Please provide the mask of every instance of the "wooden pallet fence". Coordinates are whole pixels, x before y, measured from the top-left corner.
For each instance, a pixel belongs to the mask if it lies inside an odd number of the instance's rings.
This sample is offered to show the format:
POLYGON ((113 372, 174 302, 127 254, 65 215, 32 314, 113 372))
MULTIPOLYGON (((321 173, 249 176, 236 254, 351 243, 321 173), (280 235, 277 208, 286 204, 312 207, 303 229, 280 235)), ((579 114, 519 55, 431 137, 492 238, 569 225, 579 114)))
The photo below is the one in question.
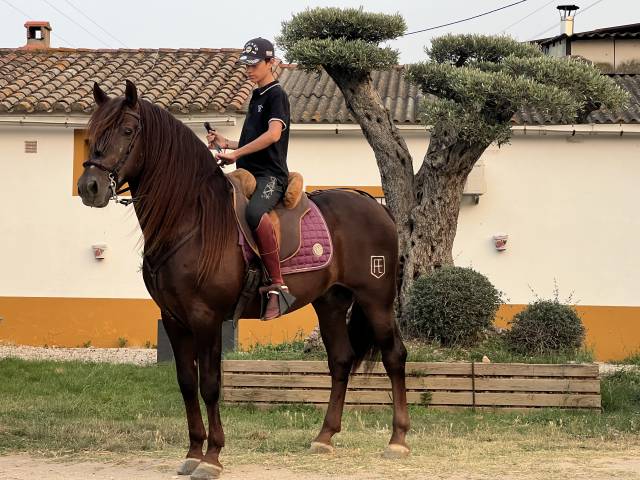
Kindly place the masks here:
MULTIPOLYGON (((547 407, 579 409, 601 409, 599 369, 595 364, 523 364, 439 363, 413 362, 407 364, 406 388, 408 403, 438 408, 500 408, 523 409, 547 407)), ((331 382, 326 361, 292 361, 230 360, 223 362, 223 398, 226 403, 269 405, 296 403, 326 405, 329 398, 331 382)), ((377 365, 369 375, 359 372, 350 378, 346 406, 380 406, 392 404, 390 382, 381 365, 377 365)))

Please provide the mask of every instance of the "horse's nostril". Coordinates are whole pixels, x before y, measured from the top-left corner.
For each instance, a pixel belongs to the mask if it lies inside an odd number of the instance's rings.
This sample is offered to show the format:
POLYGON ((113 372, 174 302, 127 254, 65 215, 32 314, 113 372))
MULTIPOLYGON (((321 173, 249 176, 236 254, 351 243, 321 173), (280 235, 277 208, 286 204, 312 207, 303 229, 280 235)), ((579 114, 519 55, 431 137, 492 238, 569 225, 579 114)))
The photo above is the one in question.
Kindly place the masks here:
POLYGON ((97 195, 98 191, 98 185, 96 180, 90 180, 87 184, 87 189, 89 192, 90 193, 94 195, 97 195))

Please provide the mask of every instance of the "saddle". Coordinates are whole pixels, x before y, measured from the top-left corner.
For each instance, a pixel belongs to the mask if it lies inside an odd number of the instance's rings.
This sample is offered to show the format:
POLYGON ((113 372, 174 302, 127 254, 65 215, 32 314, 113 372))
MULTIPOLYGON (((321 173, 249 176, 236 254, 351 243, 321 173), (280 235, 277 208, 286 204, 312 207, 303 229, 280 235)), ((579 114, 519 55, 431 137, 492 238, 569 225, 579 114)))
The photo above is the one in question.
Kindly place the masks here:
MULTIPOLYGON (((303 191, 303 179, 299 173, 290 173, 287 190, 283 199, 269 214, 274 226, 278 243, 281 263, 281 271, 283 275, 313 271, 327 267, 333 258, 333 243, 325 220, 319 208, 303 191)), ((263 280, 262 269, 256 266, 255 260, 259 257, 258 249, 245 215, 248 202, 256 187, 256 181, 251 173, 242 168, 226 175, 233 188, 234 210, 239 232, 239 242, 247 267, 243 289, 233 311, 229 318, 235 322, 241 317, 248 302, 256 295, 263 280)), ((280 304, 281 312, 284 313, 291 306, 280 304)), ((264 296, 262 306, 261 312, 264 312, 264 296)))
MULTIPOLYGON (((310 202, 303 190, 303 177, 298 173, 292 171, 289 175, 288 186, 283 200, 268 214, 273 224, 279 248, 280 259, 282 263, 295 256, 300 249, 302 237, 301 233, 303 217, 310 211, 310 202)), ((237 223, 248 245, 255 254, 260 255, 251 230, 247 222, 245 213, 249 200, 256 188, 256 179, 248 170, 238 169, 226 175, 233 187, 234 201, 234 207, 237 223)))

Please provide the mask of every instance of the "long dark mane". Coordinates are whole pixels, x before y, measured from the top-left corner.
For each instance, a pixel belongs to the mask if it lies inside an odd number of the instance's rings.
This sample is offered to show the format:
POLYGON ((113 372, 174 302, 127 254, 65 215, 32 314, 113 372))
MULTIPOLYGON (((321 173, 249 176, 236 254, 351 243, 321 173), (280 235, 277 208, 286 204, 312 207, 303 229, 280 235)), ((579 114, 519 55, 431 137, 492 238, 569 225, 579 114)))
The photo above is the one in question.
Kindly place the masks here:
MULTIPOLYGON (((137 140, 140 144, 143 166, 135 187, 136 210, 143 235, 145 256, 151 257, 179 240, 180 236, 185 234, 183 221, 191 212, 195 212, 196 221, 200 228, 201 244, 200 262, 198 268, 198 283, 202 282, 212 270, 218 267, 225 248, 228 244, 234 223, 230 186, 221 169, 216 165, 208 148, 192 131, 167 111, 144 100, 138 100, 138 108, 142 128, 137 140)), ((109 101, 99 107, 93 115, 89 124, 89 140, 91 145, 107 144, 114 129, 122 120, 124 102, 122 98, 109 101)))

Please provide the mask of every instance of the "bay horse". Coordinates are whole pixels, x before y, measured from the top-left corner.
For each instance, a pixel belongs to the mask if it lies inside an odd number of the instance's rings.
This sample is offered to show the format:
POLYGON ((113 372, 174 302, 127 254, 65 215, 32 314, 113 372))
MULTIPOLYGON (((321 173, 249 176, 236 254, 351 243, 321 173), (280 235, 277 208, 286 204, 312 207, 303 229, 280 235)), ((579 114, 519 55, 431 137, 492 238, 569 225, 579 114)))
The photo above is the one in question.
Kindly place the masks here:
MULTIPOLYGON (((78 181, 78 191, 85 205, 102 208, 106 206, 121 186, 128 182, 144 243, 143 278, 150 295, 157 304, 175 356, 178 383, 185 404, 189 438, 189 449, 178 473, 197 479, 217 478, 223 468, 218 457, 225 442, 219 409, 221 385, 221 351, 222 323, 234 306, 242 290, 247 266, 239 244, 230 183, 207 147, 193 131, 167 111, 138 97, 136 86, 127 80, 124 97, 110 98, 96 82, 92 91, 97 107, 91 116, 88 129, 90 156, 78 181), (198 400, 198 387, 207 409, 208 433, 204 425, 198 400)), ((405 439, 409 426, 405 384, 405 363, 407 354, 394 315, 398 261, 398 242, 395 223, 389 211, 373 199, 348 191, 331 190, 313 195, 311 199, 321 211, 330 230, 335 253, 330 264, 322 270, 287 275, 286 282, 296 299, 292 311, 311 303, 318 317, 321 335, 327 352, 331 383, 330 400, 320 432, 311 444, 311 452, 328 453, 333 451, 331 439, 339 431, 349 376, 363 362, 380 354, 392 386, 393 406, 392 435, 383 455, 398 458, 410 453, 405 439), (372 275, 371 256, 384 257, 386 270, 383 275, 372 275)), ((260 301, 255 297, 246 307, 243 318, 259 318, 260 301)))

